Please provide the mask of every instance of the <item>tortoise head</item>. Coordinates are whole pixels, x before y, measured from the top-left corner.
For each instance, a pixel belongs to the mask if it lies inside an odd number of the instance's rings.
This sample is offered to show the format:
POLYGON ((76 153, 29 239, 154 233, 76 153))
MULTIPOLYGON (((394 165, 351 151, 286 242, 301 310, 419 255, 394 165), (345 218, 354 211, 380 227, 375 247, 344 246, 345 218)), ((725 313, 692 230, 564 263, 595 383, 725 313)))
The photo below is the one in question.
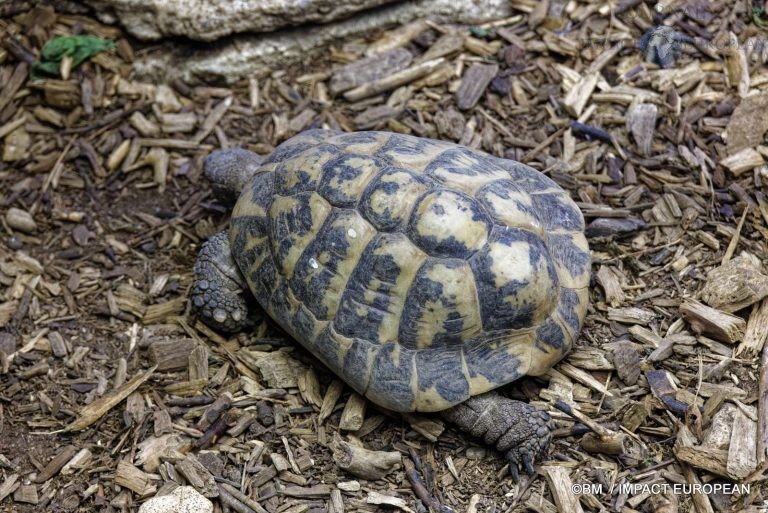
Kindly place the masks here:
POLYGON ((232 148, 212 152, 205 159, 203 165, 204 174, 211 183, 215 197, 227 206, 233 206, 245 186, 257 172, 263 160, 260 155, 241 148, 232 148))

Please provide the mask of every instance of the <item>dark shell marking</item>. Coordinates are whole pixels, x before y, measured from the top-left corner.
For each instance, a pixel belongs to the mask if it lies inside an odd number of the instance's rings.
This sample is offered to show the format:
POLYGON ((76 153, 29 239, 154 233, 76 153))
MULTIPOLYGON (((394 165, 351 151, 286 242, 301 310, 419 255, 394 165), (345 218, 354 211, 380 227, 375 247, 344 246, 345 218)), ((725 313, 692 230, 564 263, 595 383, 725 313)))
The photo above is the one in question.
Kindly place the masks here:
POLYGON ((345 133, 312 129, 285 142, 270 155, 235 207, 230 228, 230 240, 235 259, 257 300, 277 322, 349 384, 382 407, 402 411, 439 411, 524 376, 544 373, 567 352, 578 333, 586 311, 590 261, 581 213, 565 192, 545 176, 531 168, 450 143, 384 132, 345 133))

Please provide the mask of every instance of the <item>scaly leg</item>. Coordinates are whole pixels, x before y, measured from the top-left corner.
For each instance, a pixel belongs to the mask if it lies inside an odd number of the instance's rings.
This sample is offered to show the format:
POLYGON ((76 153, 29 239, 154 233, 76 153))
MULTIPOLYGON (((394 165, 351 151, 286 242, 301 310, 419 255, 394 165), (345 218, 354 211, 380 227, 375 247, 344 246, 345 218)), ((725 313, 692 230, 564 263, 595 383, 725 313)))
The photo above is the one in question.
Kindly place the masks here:
POLYGON ((509 462, 509 471, 515 481, 519 480, 518 468, 522 467, 530 476, 535 473, 533 465, 534 460, 545 453, 551 439, 551 431, 554 426, 548 414, 526 403, 510 399, 493 392, 472 397, 462 403, 442 412, 444 417, 455 424, 462 430, 484 440, 486 444, 495 446, 499 451, 506 453, 506 458, 509 462))
POLYGON ((253 300, 245 299, 250 293, 245 282, 232 257, 227 230, 210 237, 202 246, 194 266, 194 279, 191 294, 192 309, 206 324, 216 329, 227 332, 238 332, 253 326, 258 308, 253 300))

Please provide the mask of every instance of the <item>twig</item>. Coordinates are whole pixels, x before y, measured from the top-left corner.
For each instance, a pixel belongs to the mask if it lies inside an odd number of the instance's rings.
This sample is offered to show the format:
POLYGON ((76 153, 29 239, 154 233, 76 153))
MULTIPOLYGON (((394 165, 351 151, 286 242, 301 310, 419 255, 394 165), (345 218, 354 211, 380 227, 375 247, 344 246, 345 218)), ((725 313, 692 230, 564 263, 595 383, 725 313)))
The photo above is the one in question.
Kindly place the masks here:
POLYGON ((521 158, 521 162, 525 163, 529 162, 539 153, 546 148, 555 140, 563 134, 568 127, 562 127, 548 137, 538 145, 527 153, 521 158))
POLYGON ((408 458, 404 458, 403 463, 406 473, 415 494, 427 508, 443 513, 454 513, 452 509, 447 506, 443 505, 429 493, 424 483, 416 469, 413 462, 408 458))
POLYGON ((739 221, 735 232, 722 258, 721 265, 725 264, 730 260, 734 253, 740 239, 740 235, 746 218, 749 212, 750 208, 748 204, 747 204, 741 217, 739 221))
POLYGON ((559 410, 579 421, 601 437, 611 437, 616 435, 617 433, 597 423, 579 411, 573 408, 569 404, 559 399, 555 402, 554 406, 559 410))
POLYGON ((236 499, 257 513, 266 513, 264 507, 233 486, 229 484, 225 483, 220 483, 219 486, 220 491, 222 489, 233 496, 236 499))
POLYGON ((239 500, 225 489, 223 485, 218 485, 219 494, 219 498, 222 503, 238 513, 256 513, 256 511, 245 504, 239 500))
POLYGON ((768 343, 763 346, 761 361, 759 383, 758 410, 758 423, 757 444, 756 442, 758 467, 764 467, 766 460, 766 448, 768 448, 768 343))

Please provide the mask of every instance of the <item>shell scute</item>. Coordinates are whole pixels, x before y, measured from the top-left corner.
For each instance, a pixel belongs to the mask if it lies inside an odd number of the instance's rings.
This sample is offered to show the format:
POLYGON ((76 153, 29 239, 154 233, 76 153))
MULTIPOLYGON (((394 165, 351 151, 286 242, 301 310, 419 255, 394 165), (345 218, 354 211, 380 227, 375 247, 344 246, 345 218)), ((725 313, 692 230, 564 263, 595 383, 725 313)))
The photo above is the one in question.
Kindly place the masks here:
POLYGON ((432 186, 428 179, 402 168, 391 167, 386 169, 375 178, 364 191, 360 203, 360 209, 368 220, 381 231, 401 230, 405 228, 414 207, 418 201, 432 186))
POLYGON ((359 263, 349 280, 347 288, 341 300, 334 324, 338 332, 350 337, 355 337, 383 342, 397 341, 401 318, 414 277, 427 256, 402 234, 379 234, 363 252, 359 263))
POLYGON ((386 141, 377 153, 378 157, 388 160, 392 165, 412 170, 418 173, 422 173, 427 166, 434 161, 435 158, 443 152, 450 149, 456 145, 439 141, 397 134, 386 134, 381 137, 386 141))
POLYGON ((336 316, 339 301, 364 249, 376 233, 374 228, 364 220, 357 211, 346 209, 334 209, 323 225, 316 232, 297 260, 294 271, 289 281, 291 288, 318 319, 331 320, 336 316))
POLYGON ((418 393, 415 399, 417 409, 424 411, 440 411, 465 400, 470 396, 470 387, 464 372, 463 363, 460 350, 447 349, 440 351, 433 350, 427 351, 417 351, 415 361, 418 377, 418 393))
POLYGON ((339 149, 332 145, 323 144, 315 146, 311 146, 295 157, 279 163, 274 173, 275 181, 275 192, 282 195, 291 195, 301 192, 311 191, 317 188, 323 166, 339 154, 339 149))
POLYGON ((512 180, 506 179, 492 181, 479 190, 477 194, 478 200, 497 225, 515 227, 534 232, 540 236, 544 236, 545 227, 536 209, 533 197, 529 194, 519 190, 512 180))
POLYGON ((358 154, 342 154, 324 164, 317 190, 325 199, 335 207, 346 208, 355 207, 368 183, 379 173, 385 164, 380 160, 369 156, 358 154))
POLYGON ((529 232, 515 228, 502 228, 496 227, 488 245, 470 261, 477 286, 483 325, 486 330, 521 329, 538 325, 551 313, 557 300, 559 284, 556 272, 549 257, 548 249, 540 238, 529 232))
POLYGON ((373 360, 370 379, 365 395, 384 407, 396 411, 411 407, 415 398, 415 392, 412 385, 415 376, 414 359, 414 353, 393 342, 388 342, 378 347, 378 351, 373 360))
POLYGON ((423 195, 411 216, 408 228, 409 237, 425 252, 435 257, 467 259, 486 244, 492 226, 486 214, 475 199, 463 193, 446 189, 438 189, 423 195))
POLYGON ((508 179, 510 175, 499 167, 490 159, 478 153, 459 147, 446 150, 434 158, 426 168, 425 173, 437 182, 447 187, 464 192, 471 195, 485 185, 497 180, 508 179))
POLYGON ((480 334, 483 328, 477 302, 477 293, 469 265, 466 261, 430 258, 419 270, 410 289, 408 297, 403 307, 399 333, 399 342, 404 346, 417 349, 431 348, 437 351, 441 348, 456 347, 480 334))

